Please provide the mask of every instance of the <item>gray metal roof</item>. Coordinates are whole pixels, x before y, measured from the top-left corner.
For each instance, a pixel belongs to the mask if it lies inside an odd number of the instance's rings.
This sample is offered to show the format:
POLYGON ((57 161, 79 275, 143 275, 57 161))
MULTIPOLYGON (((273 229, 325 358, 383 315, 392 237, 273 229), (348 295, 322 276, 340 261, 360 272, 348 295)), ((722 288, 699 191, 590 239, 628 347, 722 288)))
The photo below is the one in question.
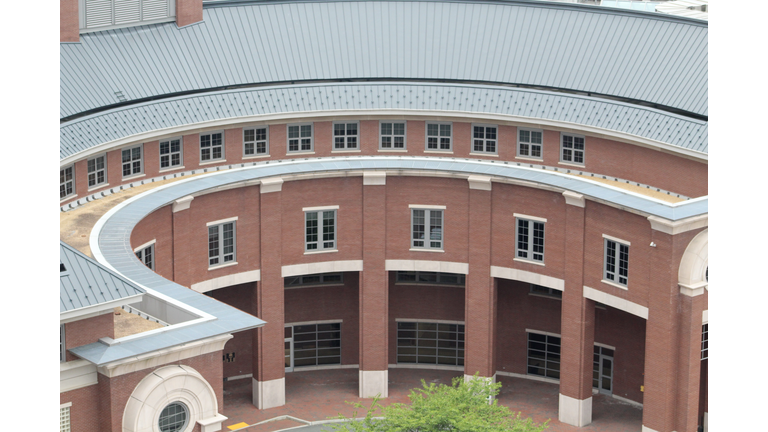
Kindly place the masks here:
POLYGON ((81 34, 79 43, 60 44, 60 114, 62 118, 119 103, 118 91, 128 102, 170 94, 231 86, 311 80, 375 79, 448 80, 514 84, 565 89, 648 102, 704 116, 708 114, 708 28, 705 22, 651 13, 533 1, 307 1, 255 2, 237 5, 205 4, 203 22, 178 29, 174 22, 81 34))
POLYGON ((118 300, 142 295, 145 291, 133 283, 65 243, 60 240, 60 263, 64 268, 60 273, 60 313, 67 312, 118 300))
POLYGON ((73 156, 94 146, 147 132, 223 119, 285 113, 304 112, 315 114, 335 110, 413 110, 415 114, 428 111, 454 112, 459 116, 463 113, 480 113, 507 116, 509 120, 529 121, 548 120, 579 128, 588 127, 610 132, 615 132, 702 153, 708 152, 708 123, 642 106, 583 96, 507 87, 474 85, 388 83, 376 84, 349 83, 345 84, 318 84, 221 91, 203 95, 184 96, 123 107, 69 121, 60 126, 60 159, 73 156))

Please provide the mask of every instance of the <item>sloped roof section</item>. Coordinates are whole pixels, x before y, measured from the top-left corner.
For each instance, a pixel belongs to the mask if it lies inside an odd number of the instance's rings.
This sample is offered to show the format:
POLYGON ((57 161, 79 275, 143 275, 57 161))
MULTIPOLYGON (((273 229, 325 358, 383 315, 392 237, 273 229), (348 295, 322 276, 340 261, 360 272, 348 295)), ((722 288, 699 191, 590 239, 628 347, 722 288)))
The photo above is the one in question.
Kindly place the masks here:
POLYGON ((60 313, 68 312, 80 309, 144 294, 145 291, 62 241, 60 241, 60 313))
POLYGON ((466 81, 490 84, 507 84, 568 90, 644 102, 701 116, 708 116, 707 68, 708 30, 706 22, 666 15, 587 6, 519 0, 503 1, 306 1, 214 3, 204 5, 203 22, 178 29, 175 22, 82 34, 80 43, 60 44, 60 118, 66 118, 117 104, 208 89, 307 81, 382 80, 466 81))

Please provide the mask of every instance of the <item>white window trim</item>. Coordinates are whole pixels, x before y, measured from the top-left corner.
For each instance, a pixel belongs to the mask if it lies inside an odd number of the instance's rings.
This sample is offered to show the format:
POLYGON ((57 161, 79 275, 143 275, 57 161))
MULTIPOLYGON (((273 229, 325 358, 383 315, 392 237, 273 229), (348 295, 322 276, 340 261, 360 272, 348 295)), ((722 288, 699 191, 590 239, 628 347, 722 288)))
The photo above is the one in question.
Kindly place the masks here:
POLYGON ((199 165, 203 165, 213 163, 226 162, 226 135, 224 130, 214 130, 200 133, 198 137, 198 150, 199 165), (213 151, 214 147, 212 144, 209 148, 211 152, 211 158, 203 161, 203 153, 202 140, 203 136, 212 135, 221 133, 221 156, 218 158, 213 158, 213 151))
POLYGON ((544 245, 546 245, 546 219, 540 218, 531 218, 518 214, 514 214, 515 218, 515 251, 513 260, 544 266, 544 257, 546 256, 545 251, 541 251, 542 259, 538 260, 533 258, 534 251, 533 250, 534 229, 533 224, 538 223, 545 225, 544 232, 544 245), (521 220, 529 222, 528 231, 528 249, 524 250, 530 256, 526 258, 518 256, 519 246, 519 224, 521 220))
POLYGON ((622 243, 628 246, 631 246, 631 243, 629 241, 625 240, 615 237, 606 234, 602 234, 603 239, 607 239, 615 242, 622 243))
POLYGON ((217 225, 230 222, 236 221, 238 220, 238 216, 234 216, 236 217, 232 217, 225 219, 209 222, 205 225, 208 227, 213 225, 217 225))
POLYGON ((329 206, 328 208, 316 207, 315 209, 311 208, 308 208, 304 210, 304 253, 305 255, 310 254, 333 252, 338 252, 338 206, 329 206), (323 246, 324 240, 322 240, 323 232, 322 213, 327 211, 333 211, 334 215, 333 220, 333 247, 324 248, 323 246), (306 237, 307 217, 308 213, 317 213, 317 241, 311 243, 317 243, 317 249, 308 249, 308 242, 306 237))
POLYGON ((538 222, 546 223, 547 219, 545 218, 533 216, 522 214, 517 213, 513 213, 514 218, 519 218, 526 219, 538 222))
MULTIPOLYGON (((498 156, 499 152, 499 126, 496 124, 472 123, 470 131, 470 154, 473 155, 482 155, 480 156, 494 155, 498 156), (491 152, 485 150, 479 151, 474 149, 474 127, 482 127, 486 128, 491 127, 496 128, 495 151, 491 152)), ((488 146, 485 144, 486 138, 483 138, 484 144, 484 150, 488 146)))
POLYGON ((133 249, 134 254, 135 253, 150 246, 155 244, 156 243, 156 239, 154 239, 152 240, 147 242, 133 249))
POLYGON ((242 137, 243 145, 242 149, 243 159, 254 158, 266 157, 270 156, 269 133, 269 125, 252 125, 243 127, 242 137), (245 131, 250 129, 254 129, 254 153, 250 155, 246 154, 246 148, 245 131), (256 140, 256 129, 266 129, 265 146, 265 153, 258 153, 256 143, 261 140, 256 140))
POLYGON ((137 255, 141 252, 141 257, 137 256, 137 259, 151 270, 155 271, 155 252, 156 248, 154 246, 154 241, 141 248, 137 248, 133 253, 137 255), (146 260, 146 250, 151 248, 151 254, 150 259, 151 257, 150 265, 147 265, 146 260))
POLYGON ((168 138, 159 140, 158 145, 158 168, 159 172, 167 171, 184 168, 184 149, 183 136, 174 136, 168 138), (171 151, 170 143, 170 142, 174 140, 179 140, 179 164, 176 165, 172 165, 172 155, 175 153, 171 151), (162 144, 166 142, 169 143, 169 153, 165 156, 168 156, 169 163, 169 167, 162 167, 162 157, 164 156, 161 152, 162 144))
POLYGON ((425 152, 446 153, 453 153, 453 142, 454 144, 453 133, 454 129, 452 123, 453 122, 427 121, 425 121, 425 152), (449 149, 440 149, 440 144, 439 125, 446 125, 450 126, 449 145, 450 143, 449 149), (431 124, 438 125, 438 136, 437 134, 438 142, 438 148, 432 149, 428 147, 428 141, 430 136, 428 133, 429 125, 431 124))
POLYGON ((538 161, 543 160, 544 150, 544 146, 543 139, 544 131, 541 129, 530 128, 522 127, 518 127, 517 132, 517 141, 516 156, 517 158, 534 160, 538 161), (520 131, 537 132, 542 134, 542 140, 541 144, 533 144, 530 142, 524 144, 529 144, 529 153, 531 153, 530 145, 539 145, 541 148, 541 156, 538 157, 530 155, 521 155, 520 148, 521 150, 521 144, 523 144, 520 139, 520 131))
POLYGON ((437 210, 445 210, 447 206, 441 205, 426 205, 414 204, 410 204, 409 207, 411 209, 416 209, 437 210))
POLYGON ((139 177, 144 175, 145 165, 144 161, 145 155, 143 148, 143 143, 141 144, 124 147, 120 149, 120 170, 123 180, 125 180, 139 177), (140 171, 137 173, 133 173, 132 165, 134 161, 129 162, 131 165, 131 172, 129 175, 125 175, 123 170, 125 162, 122 161, 122 155, 123 151, 129 150, 133 150, 135 148, 140 148, 141 154, 139 159, 140 163, 140 171))
MULTIPOLYGON (((60 172, 70 168, 72 172, 72 177, 71 181, 72 185, 72 192, 68 194, 63 197, 60 197, 60 202, 68 199, 72 197, 77 195, 76 188, 76 178, 75 165, 71 163, 71 165, 60 167, 60 172)), ((68 183, 66 180, 64 184, 68 183)), ((62 184, 60 181, 60 187, 62 184)))
MULTIPOLYGON (((97 155, 87 158, 86 163, 86 181, 88 185, 88 191, 98 189, 109 185, 108 180, 108 164, 107 153, 102 153, 97 155), (101 183, 97 183, 92 186, 89 183, 88 177, 90 176, 90 172, 88 172, 88 162, 96 159, 100 157, 104 157, 104 169, 103 167, 104 175, 104 181, 101 183)), ((96 173, 99 171, 97 169, 96 173)))
MULTIPOLYGON (((585 166, 586 160, 586 136, 578 134, 569 133, 561 132, 560 136, 559 155, 559 163, 572 165, 581 167, 585 166), (563 137, 568 136, 582 138, 584 141, 584 150, 578 150, 582 152, 582 156, 583 162, 577 162, 574 160, 563 160, 563 137)), ((572 151, 576 151, 574 148, 572 151)))
MULTIPOLYGON (((407 139, 407 133, 408 125, 406 120, 379 120, 378 130, 379 142, 378 150, 381 151, 402 152, 406 152, 408 148, 407 139), (403 134, 403 147, 401 148, 394 147, 394 139, 391 147, 385 148, 382 146, 383 138, 382 140, 381 125, 383 123, 403 123, 404 127, 403 134)), ((393 127, 393 134, 389 136, 395 137, 394 132, 394 125, 393 127)))
MULTIPOLYGON (((614 277, 618 280, 620 276, 619 274, 620 268, 620 245, 625 245, 628 249, 631 243, 603 234, 603 253, 602 276, 601 282, 624 290, 628 290, 628 273, 626 277, 627 283, 623 284, 617 281, 612 281, 607 278, 607 273, 606 264, 607 266, 608 241, 616 242, 615 259, 615 266, 614 277)), ((627 263, 627 272, 628 270, 628 261, 627 263)))
POLYGON ((333 210, 337 210, 339 209, 339 205, 334 205, 330 206, 326 206, 308 207, 302 208, 303 213, 304 212, 322 211, 333 210))
POLYGON ((214 222, 210 222, 206 224, 207 231, 206 254, 206 258, 208 262, 208 270, 218 269, 229 266, 237 265, 237 227, 236 225, 237 217, 227 219, 214 222), (225 262, 224 260, 225 254, 223 250, 224 248, 224 242, 222 225, 232 222, 233 226, 233 248, 232 253, 233 257, 232 261, 225 262), (218 226, 219 242, 219 252, 218 257, 220 262, 215 264, 210 263, 211 258, 210 253, 210 226, 218 226))
POLYGON ((332 141, 331 143, 333 152, 355 152, 361 150, 361 142, 360 137, 361 133, 359 121, 334 121, 332 124, 332 141), (335 127, 337 124, 341 124, 345 125, 344 147, 340 148, 336 148, 336 142, 335 127), (355 135, 346 135, 347 127, 347 125, 351 124, 356 124, 357 128, 357 134, 355 135), (356 147, 350 148, 349 146, 348 139, 350 136, 354 136, 356 139, 356 147))
POLYGON ((527 333, 533 333, 538 334, 555 337, 562 338, 561 334, 554 333, 537 330, 531 329, 526 328, 525 331, 527 333))
POLYGON ((314 133, 315 131, 313 122, 306 122, 302 123, 292 123, 286 124, 286 154, 295 154, 310 153, 314 154, 314 133), (301 126, 308 126, 312 129, 309 137, 310 141, 310 149, 308 150, 301 149, 301 126), (294 139, 298 139, 298 150, 290 150, 290 140, 291 140, 289 132, 290 127, 299 127, 299 137, 294 139))
POLYGON ((409 231, 410 235, 410 246, 409 251, 421 251, 444 252, 445 248, 445 206, 427 206, 409 205, 410 213, 410 227, 409 231), (414 210, 421 210, 425 211, 424 220, 425 237, 423 240, 425 246, 415 246, 414 241, 418 240, 413 238, 414 214, 414 210), (431 227, 430 223, 432 211, 439 211, 442 213, 441 218, 441 232, 440 247, 432 247, 428 245, 432 241, 429 237, 431 233, 430 229, 431 227))

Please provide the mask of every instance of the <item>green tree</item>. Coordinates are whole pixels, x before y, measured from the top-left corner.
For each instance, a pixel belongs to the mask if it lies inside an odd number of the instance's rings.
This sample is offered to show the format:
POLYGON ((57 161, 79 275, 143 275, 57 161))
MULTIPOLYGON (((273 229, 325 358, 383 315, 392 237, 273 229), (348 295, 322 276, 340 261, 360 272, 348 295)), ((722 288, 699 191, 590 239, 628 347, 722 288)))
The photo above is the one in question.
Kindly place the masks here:
MULTIPOLYGON (((361 421, 350 421, 329 425, 333 431, 378 432, 540 432, 547 428, 548 421, 542 424, 537 424, 530 418, 522 418, 520 413, 513 414, 507 407, 498 404, 494 397, 500 392, 501 383, 492 384, 476 376, 465 382, 462 377, 454 378, 451 386, 428 384, 422 379, 422 388, 412 389, 409 396, 410 405, 398 404, 382 407, 379 402, 379 397, 374 399, 365 416, 361 421), (376 416, 377 411, 381 413, 381 417, 376 416)), ((340 415, 337 419, 348 420, 357 418, 358 410, 366 408, 358 403, 354 403, 356 410, 350 419, 340 415)))

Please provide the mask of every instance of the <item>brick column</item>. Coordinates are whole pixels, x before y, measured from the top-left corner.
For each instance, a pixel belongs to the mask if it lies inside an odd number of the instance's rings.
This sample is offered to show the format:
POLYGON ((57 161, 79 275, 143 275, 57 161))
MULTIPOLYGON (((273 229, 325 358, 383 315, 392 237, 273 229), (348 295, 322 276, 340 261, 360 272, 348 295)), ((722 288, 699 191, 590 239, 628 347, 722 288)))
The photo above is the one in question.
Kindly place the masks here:
POLYGON ((260 195, 261 280, 257 284, 256 294, 253 298, 254 302, 253 309, 258 317, 266 321, 266 325, 254 331, 253 350, 253 369, 252 387, 253 404, 260 410, 285 405, 284 320, 284 284, 281 270, 282 264, 282 228, 281 221, 282 211, 281 190, 283 181, 280 177, 261 180, 260 195))
POLYGON ((465 380, 477 374, 495 383, 496 365, 496 334, 497 292, 495 280, 490 276, 491 248, 491 217, 492 213, 491 200, 491 178, 483 176, 469 176, 469 234, 468 273, 466 278, 465 301, 465 380))
POLYGON ((566 200, 565 267, 565 278, 563 296, 561 307, 561 350, 559 403, 558 418, 561 422, 580 427, 590 424, 592 420, 592 387, 594 332, 595 322, 594 301, 585 298, 583 294, 584 244, 585 220, 585 200, 581 195, 567 191, 563 193, 566 200))
POLYGON ((171 273, 174 281, 184 286, 191 287, 190 273, 188 270, 190 267, 188 256, 185 252, 190 248, 186 242, 191 238, 191 233, 189 233, 190 223, 190 211, 184 211, 189 209, 194 198, 193 196, 189 195, 174 201, 172 205, 172 255, 171 260, 172 266, 171 273), (180 251, 179 255, 175 251, 180 251))
POLYGON ((79 42, 79 9, 78 0, 60 0, 60 42, 79 42))
POLYGON ((705 308, 704 296, 699 294, 695 296, 681 295, 680 300, 681 311, 680 318, 680 329, 678 353, 679 357, 678 363, 677 384, 678 391, 676 404, 678 413, 676 417, 677 423, 675 430, 681 432, 696 432, 699 423, 698 419, 700 400, 701 360, 702 313, 705 308))
POLYGON ((385 269, 386 243, 386 174, 382 172, 365 172, 363 178, 363 254, 364 270, 360 272, 359 305, 359 393, 360 398, 381 397, 388 397, 388 275, 385 269))
POLYGON ((181 27, 198 22, 203 21, 203 13, 202 0, 176 0, 176 22, 178 27, 181 27))

